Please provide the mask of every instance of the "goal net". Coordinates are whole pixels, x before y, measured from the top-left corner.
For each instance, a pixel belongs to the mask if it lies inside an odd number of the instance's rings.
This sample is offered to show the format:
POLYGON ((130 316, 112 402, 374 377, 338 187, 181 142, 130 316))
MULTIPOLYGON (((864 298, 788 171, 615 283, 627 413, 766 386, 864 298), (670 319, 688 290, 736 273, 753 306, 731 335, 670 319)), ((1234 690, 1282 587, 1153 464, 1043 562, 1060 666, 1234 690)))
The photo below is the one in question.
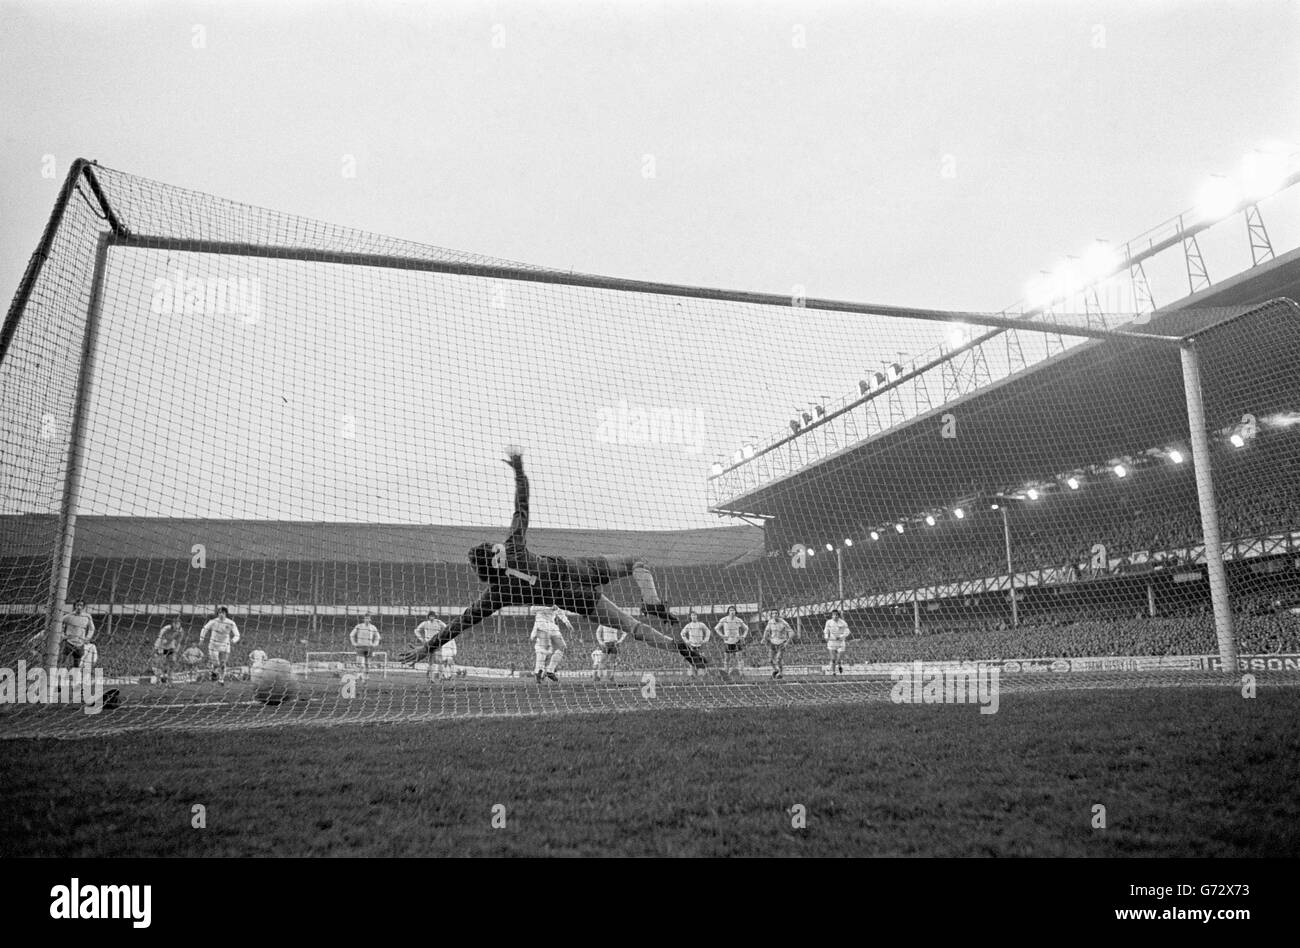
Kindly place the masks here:
POLYGON ((1295 305, 1236 292, 1152 312, 1126 269, 1103 294, 1066 296, 1028 311, 956 315, 817 299, 792 273, 787 293, 740 293, 586 276, 399 240, 251 207, 80 162, 72 170, 0 334, 0 665, 10 670, 0 734, 70 734, 129 727, 212 727, 896 699, 898 669, 979 674, 1005 688, 1068 687, 1130 674, 1152 682, 1197 681, 1235 662, 1281 674, 1299 663, 1300 339, 1295 305), (90 661, 118 697, 110 713, 69 715, 41 700, 38 668, 90 661), (493 588, 502 594, 453 640, 458 676, 448 681, 396 673, 399 655, 460 617, 493 588), (257 649, 305 679, 294 701, 268 708, 247 688, 200 673, 215 662, 244 667, 257 649), (366 613, 384 643, 370 665, 387 673, 346 694, 321 671, 357 667, 348 635, 366 613), (504 446, 520 445, 528 491, 527 532, 520 532, 519 481, 504 446), (224 658, 210 649, 230 625, 240 633, 224 658), (193 674, 154 675, 160 656, 193 674), (559 620, 536 612, 551 600, 565 608, 559 620))

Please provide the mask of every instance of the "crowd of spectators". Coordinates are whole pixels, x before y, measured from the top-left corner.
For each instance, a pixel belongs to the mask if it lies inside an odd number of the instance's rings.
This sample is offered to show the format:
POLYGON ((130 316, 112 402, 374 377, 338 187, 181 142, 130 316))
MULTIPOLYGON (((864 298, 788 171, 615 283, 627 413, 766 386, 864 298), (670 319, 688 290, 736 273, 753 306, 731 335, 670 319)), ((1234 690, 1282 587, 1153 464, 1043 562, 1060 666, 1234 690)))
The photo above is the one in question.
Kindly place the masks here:
MULTIPOLYGON (((1104 548, 1105 571, 1116 571, 1140 564, 1174 565, 1193 561, 1192 549, 1201 544, 1200 515, 1194 490, 1189 484, 1170 481, 1155 489, 1128 491, 1116 486, 1094 490, 1086 497, 1058 496, 1038 507, 1021 503, 1010 516, 1011 558, 1016 573, 1059 568, 1076 579, 1100 573, 1094 562, 1104 548)), ((916 526, 901 535, 886 531, 879 541, 856 545, 843 557, 844 598, 931 587, 1007 574, 1007 548, 1000 516, 990 515, 983 524, 966 521, 934 527, 916 526)), ((1254 490, 1223 491, 1219 501, 1221 536, 1226 543, 1300 531, 1300 486, 1286 478, 1258 485, 1254 490)), ((822 560, 806 577, 793 577, 790 570, 770 570, 769 586, 784 604, 839 598, 839 575, 822 560)))
MULTIPOLYGON (((918 637, 899 636, 875 640, 869 638, 862 643, 863 661, 950 660, 995 660, 1017 658, 1057 658, 1129 656, 1202 655, 1218 652, 1213 616, 1199 614, 1182 616, 1084 620, 1066 623, 1022 625, 1017 628, 988 628, 973 630, 945 630, 918 637)), ((1247 654, 1300 653, 1300 621, 1292 616, 1237 616, 1235 626, 1239 653, 1247 654)))

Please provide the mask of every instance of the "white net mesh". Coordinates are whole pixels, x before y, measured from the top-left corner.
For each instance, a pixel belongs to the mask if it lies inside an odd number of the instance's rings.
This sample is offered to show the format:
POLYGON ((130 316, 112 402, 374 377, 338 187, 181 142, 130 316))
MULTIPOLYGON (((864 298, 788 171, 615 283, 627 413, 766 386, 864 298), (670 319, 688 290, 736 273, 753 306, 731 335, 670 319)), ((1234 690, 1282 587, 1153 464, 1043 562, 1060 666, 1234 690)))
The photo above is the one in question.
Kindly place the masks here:
POLYGON ((935 321, 878 308, 731 298, 586 279, 403 242, 251 208, 98 168, 77 174, 39 270, 6 321, 0 387, 4 408, 0 659, 14 673, 0 734, 82 733, 105 728, 230 726, 747 704, 887 700, 898 663, 996 663, 1003 687, 1067 687, 1114 678, 1165 684, 1213 673, 1219 651, 1177 345, 1081 332, 1122 328, 1170 337, 1196 332, 1207 430, 1238 651, 1282 675, 1299 667, 1300 511, 1296 306, 1223 294, 1201 306, 1146 315, 1085 308, 1052 314, 1060 332, 935 321), (476 544, 506 544, 517 502, 515 473, 501 463, 505 444, 522 445, 530 495, 526 548, 568 579, 479 576, 465 556, 476 544), (86 643, 118 705, 110 714, 72 715, 20 687, 17 669, 86 661, 86 643), (250 680, 255 655, 288 662, 292 699, 267 703, 250 680), (530 635, 549 594, 567 613, 540 660, 530 635), (523 586, 473 624, 458 618, 488 590, 523 586), (396 660, 429 638, 440 651, 396 660), (238 637, 211 619, 225 605, 238 637))

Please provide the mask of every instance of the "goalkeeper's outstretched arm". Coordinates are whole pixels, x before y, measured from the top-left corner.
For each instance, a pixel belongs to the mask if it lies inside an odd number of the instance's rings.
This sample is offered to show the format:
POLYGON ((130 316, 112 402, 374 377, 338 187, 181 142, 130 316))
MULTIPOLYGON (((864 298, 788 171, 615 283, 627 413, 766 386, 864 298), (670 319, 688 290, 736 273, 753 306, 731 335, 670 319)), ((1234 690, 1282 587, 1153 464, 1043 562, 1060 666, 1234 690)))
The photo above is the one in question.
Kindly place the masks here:
POLYGON ((404 663, 412 664, 429 655, 435 650, 455 638, 464 631, 478 624, 501 609, 505 604, 501 595, 496 589, 488 588, 475 603, 454 619, 442 630, 434 635, 423 644, 406 649, 398 658, 404 663))
POLYGON ((498 611, 506 604, 497 590, 490 588, 481 595, 479 599, 459 616, 455 618, 440 632, 431 639, 429 644, 436 648, 455 638, 462 632, 478 624, 498 611))
POLYGON ((516 548, 524 547, 529 518, 529 482, 523 468, 522 450, 515 446, 507 446, 508 456, 506 462, 515 471, 515 508, 511 523, 511 531, 507 541, 508 546, 516 548))

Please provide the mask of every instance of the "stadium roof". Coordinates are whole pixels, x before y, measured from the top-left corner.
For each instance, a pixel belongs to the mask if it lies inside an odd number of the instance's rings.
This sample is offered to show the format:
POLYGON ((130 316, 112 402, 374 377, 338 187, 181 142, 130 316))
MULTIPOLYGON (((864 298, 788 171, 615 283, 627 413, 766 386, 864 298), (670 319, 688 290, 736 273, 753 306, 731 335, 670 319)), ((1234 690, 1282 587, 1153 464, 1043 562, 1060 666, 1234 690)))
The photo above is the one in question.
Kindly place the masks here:
MULTIPOLYGON (((826 536, 843 535, 956 502, 982 490, 1056 476, 1085 463, 1100 463, 1187 437, 1188 429, 1180 356, 1176 346, 1107 339, 1083 341, 1064 352, 804 468, 726 500, 725 509, 798 522, 799 529, 826 536), (939 415, 957 410, 960 437, 945 440, 936 436, 939 415)), ((1300 299, 1300 250, 1296 250, 1158 311, 1141 331, 1182 338, 1278 298, 1300 299)), ((1269 377, 1273 388, 1250 393, 1249 404, 1233 408, 1262 415, 1271 410, 1295 410, 1300 402, 1300 374, 1294 366, 1295 334, 1300 333, 1292 308, 1278 307, 1261 316, 1270 326, 1257 328, 1258 346, 1213 348, 1213 365, 1203 364, 1204 379, 1269 377), (1289 380, 1284 390, 1275 383, 1280 377, 1289 380), (1291 344, 1278 344, 1286 333, 1291 344)))
MULTIPOLYGON (((464 562, 468 548, 487 540, 504 539, 509 527, 372 524, 87 516, 77 518, 74 550, 77 557, 190 559, 193 544, 203 544, 208 558, 391 562, 464 562)), ((678 531, 594 531, 534 528, 528 531, 528 546, 536 552, 574 556, 597 555, 638 555, 657 566, 738 565, 763 556, 763 529, 745 525, 678 531)), ((53 550, 58 521, 50 515, 0 515, 0 556, 48 556, 53 550)))

